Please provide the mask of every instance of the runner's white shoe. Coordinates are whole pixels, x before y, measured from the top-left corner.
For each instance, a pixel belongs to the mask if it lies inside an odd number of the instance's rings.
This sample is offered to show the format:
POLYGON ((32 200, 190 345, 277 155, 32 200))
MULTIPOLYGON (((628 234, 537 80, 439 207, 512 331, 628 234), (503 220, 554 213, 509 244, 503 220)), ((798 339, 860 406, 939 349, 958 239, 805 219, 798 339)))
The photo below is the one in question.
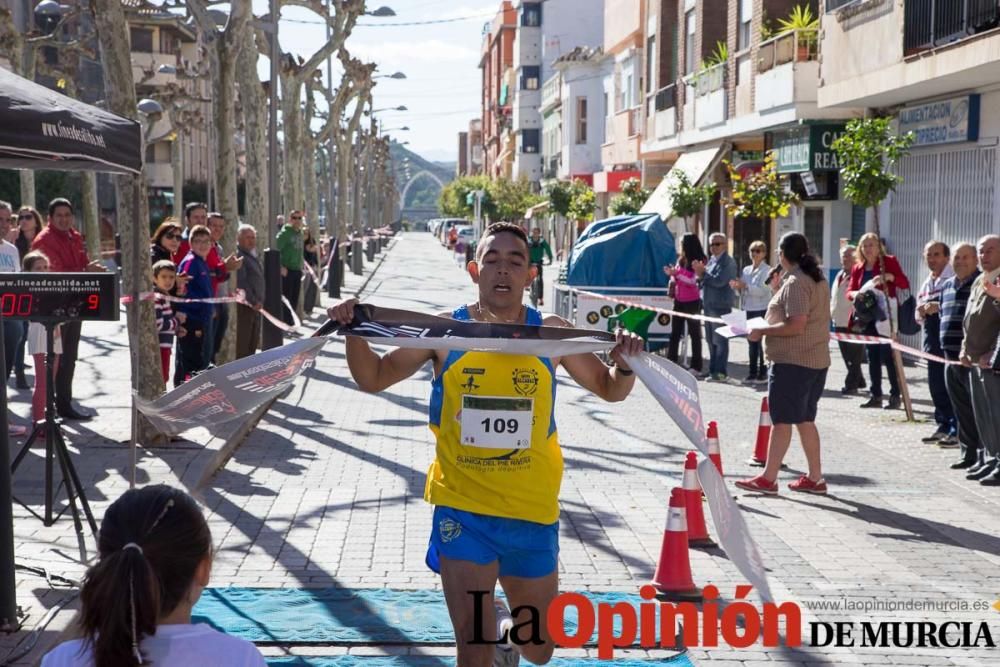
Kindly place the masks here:
MULTIPOLYGON (((493 667, 516 667, 520 661, 520 654, 509 641, 496 646, 493 662, 493 667)), ((505 603, 495 597, 494 602, 497 632, 497 637, 503 637, 505 633, 509 633, 513 625, 513 619, 505 603)))

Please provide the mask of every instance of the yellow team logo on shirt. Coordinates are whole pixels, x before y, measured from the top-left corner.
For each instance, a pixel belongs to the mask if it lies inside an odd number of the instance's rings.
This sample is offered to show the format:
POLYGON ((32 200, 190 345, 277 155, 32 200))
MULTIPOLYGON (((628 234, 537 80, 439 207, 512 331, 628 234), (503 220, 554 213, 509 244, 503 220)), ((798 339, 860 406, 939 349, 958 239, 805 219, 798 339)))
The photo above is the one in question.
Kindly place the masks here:
POLYGON ((517 368, 513 370, 512 377, 515 391, 522 396, 529 396, 534 394, 537 390, 539 379, 537 370, 530 368, 517 368))

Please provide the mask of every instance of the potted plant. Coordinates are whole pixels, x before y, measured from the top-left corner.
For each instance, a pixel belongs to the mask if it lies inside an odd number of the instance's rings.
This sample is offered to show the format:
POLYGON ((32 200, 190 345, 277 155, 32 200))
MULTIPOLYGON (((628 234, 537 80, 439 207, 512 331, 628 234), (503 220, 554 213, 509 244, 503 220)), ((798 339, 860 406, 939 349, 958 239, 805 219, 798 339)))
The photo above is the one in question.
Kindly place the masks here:
POLYGON ((809 60, 810 54, 814 49, 818 39, 818 33, 821 23, 819 17, 813 15, 811 8, 807 5, 796 5, 786 19, 779 19, 779 35, 793 32, 797 32, 797 54, 796 61, 800 62, 809 60))

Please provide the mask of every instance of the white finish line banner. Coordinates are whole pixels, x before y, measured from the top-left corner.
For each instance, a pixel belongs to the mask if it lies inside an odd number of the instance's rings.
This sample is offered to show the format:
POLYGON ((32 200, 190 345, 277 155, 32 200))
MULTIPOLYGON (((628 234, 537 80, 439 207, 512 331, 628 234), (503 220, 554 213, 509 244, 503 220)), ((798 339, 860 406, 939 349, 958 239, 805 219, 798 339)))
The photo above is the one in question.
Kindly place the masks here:
MULTIPOLYGON (((554 357, 611 350, 615 344, 614 335, 596 331, 566 328, 458 321, 414 312, 379 308, 369 305, 358 305, 352 325, 338 329, 338 334, 362 337, 374 343, 407 348, 479 351, 554 357)), ((638 378, 704 457, 699 465, 699 472, 722 547, 730 559, 765 602, 773 600, 760 554, 737 505, 728 490, 724 480, 707 457, 708 448, 697 380, 686 370, 664 358, 644 353, 628 360, 638 378)))

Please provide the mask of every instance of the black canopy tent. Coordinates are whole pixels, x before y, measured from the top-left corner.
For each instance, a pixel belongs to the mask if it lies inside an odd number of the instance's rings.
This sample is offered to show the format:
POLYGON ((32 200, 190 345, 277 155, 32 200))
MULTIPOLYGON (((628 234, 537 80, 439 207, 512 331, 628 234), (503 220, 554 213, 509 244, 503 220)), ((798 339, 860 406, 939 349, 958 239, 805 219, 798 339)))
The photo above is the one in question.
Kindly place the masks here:
MULTIPOLYGON (((76 171, 83 170, 140 175, 142 167, 142 130, 137 122, 70 98, 0 68, 0 168, 76 171)), ((10 631, 17 628, 14 570, 12 492, 7 414, 7 396, 5 383, 0 388, 0 631, 10 631)))
POLYGON ((59 170, 84 170, 139 174, 142 166, 141 128, 138 123, 68 97, 0 68, 0 168, 59 170))

